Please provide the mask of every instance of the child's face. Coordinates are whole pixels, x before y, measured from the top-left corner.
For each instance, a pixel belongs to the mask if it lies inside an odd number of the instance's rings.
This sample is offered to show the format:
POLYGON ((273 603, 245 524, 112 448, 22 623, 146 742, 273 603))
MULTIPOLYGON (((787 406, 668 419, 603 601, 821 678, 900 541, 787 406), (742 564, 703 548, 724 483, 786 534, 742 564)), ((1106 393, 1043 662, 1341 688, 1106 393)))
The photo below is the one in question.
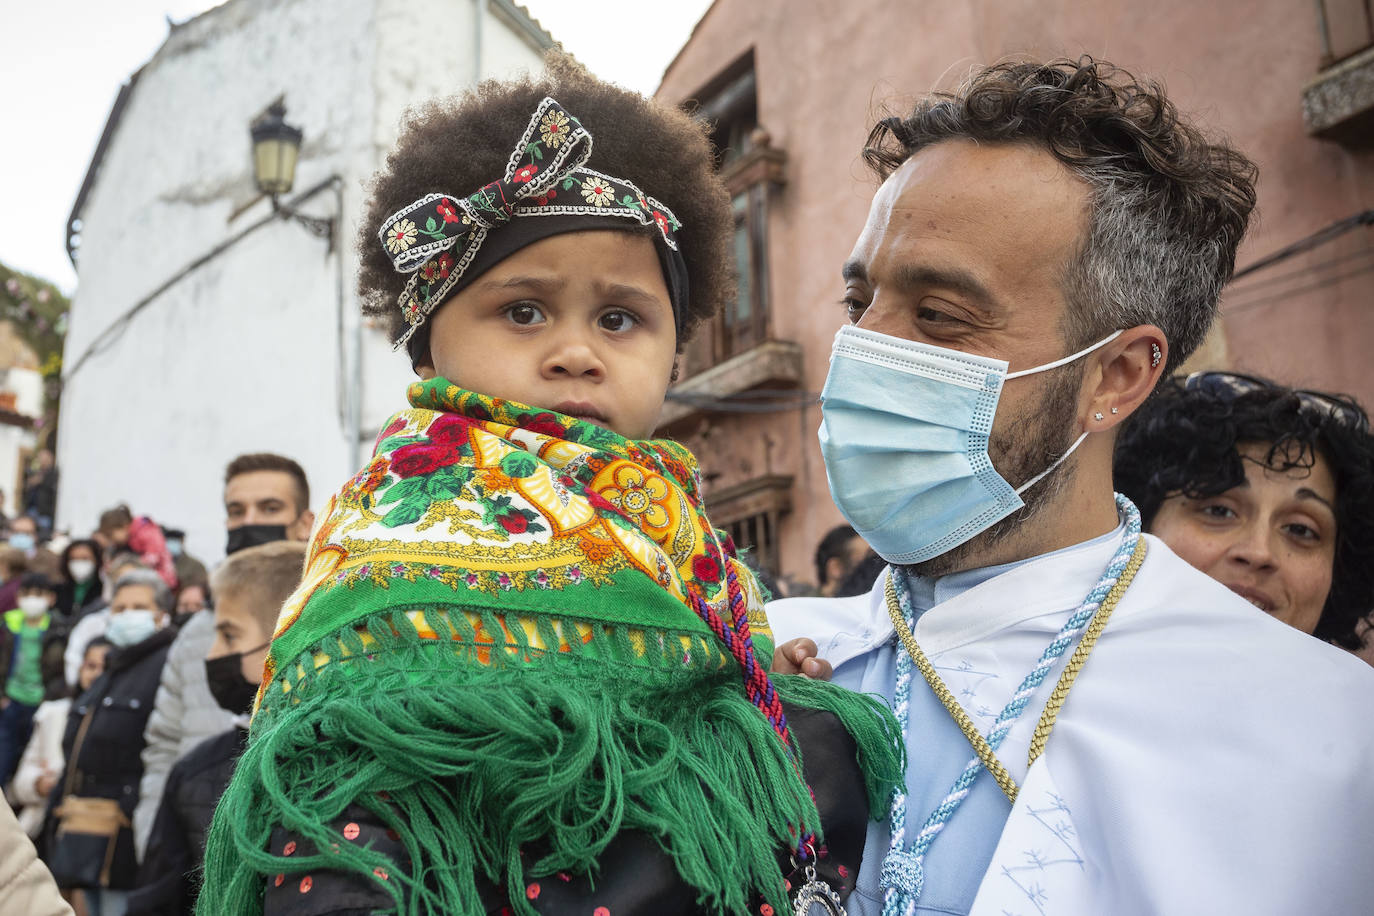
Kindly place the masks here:
POLYGON ((240 592, 229 592, 219 596, 214 609, 216 638, 207 655, 211 659, 230 654, 241 654, 241 672, 250 683, 260 683, 271 634, 265 631, 253 606, 258 597, 253 588, 240 592))
POLYGON ((629 438, 646 438, 653 433, 670 380, 676 349, 675 323, 666 285, 652 238, 613 230, 595 230, 556 235, 526 247, 497 264, 439 308, 431 318, 430 359, 418 365, 422 377, 442 376, 464 388, 589 420, 629 438))

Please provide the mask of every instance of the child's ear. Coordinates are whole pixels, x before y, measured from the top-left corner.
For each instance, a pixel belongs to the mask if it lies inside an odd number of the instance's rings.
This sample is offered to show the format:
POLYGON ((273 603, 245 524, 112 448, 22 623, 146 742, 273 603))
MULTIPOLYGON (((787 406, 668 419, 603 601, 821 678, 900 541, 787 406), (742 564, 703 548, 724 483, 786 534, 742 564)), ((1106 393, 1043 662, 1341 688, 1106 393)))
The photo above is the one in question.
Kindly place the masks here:
POLYGON ((434 366, 431 352, 426 348, 425 354, 414 363, 413 368, 421 380, 430 380, 437 376, 437 372, 434 366))

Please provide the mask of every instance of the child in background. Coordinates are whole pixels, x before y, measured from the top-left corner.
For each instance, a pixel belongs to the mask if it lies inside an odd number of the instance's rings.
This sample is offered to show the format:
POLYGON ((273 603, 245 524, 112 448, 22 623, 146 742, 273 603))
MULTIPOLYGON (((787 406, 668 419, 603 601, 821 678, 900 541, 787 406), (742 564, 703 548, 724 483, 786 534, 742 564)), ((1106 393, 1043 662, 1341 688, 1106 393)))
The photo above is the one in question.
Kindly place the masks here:
POLYGON ((429 106, 409 126, 372 189, 360 280, 368 312, 387 316, 422 380, 382 432, 372 461, 332 497, 313 534, 304 582, 284 608, 269 655, 251 740, 217 812, 207 850, 201 914, 447 913, 729 913, 791 910, 787 890, 847 894, 858 866, 869 809, 882 812, 901 767, 890 714, 873 700, 802 679, 770 680, 771 647, 757 583, 703 513, 696 459, 676 442, 650 439, 687 335, 729 297, 728 248, 734 223, 700 123, 600 80, 557 57, 544 78, 484 85, 466 98, 429 106))
POLYGON ((206 836, 217 801, 229 783, 235 763, 247 742, 247 728, 253 699, 261 680, 268 646, 279 611, 300 581, 306 548, 302 542, 279 541, 236 551, 213 573, 215 638, 205 662, 210 691, 221 707, 239 718, 232 729, 204 740, 181 758, 170 770, 139 872, 138 886, 130 895, 127 916, 178 916, 195 913, 206 836))
POLYGON ((0 785, 8 783, 31 735, 35 711, 45 698, 48 681, 62 682, 62 645, 53 645, 45 652, 45 636, 50 624, 50 612, 56 598, 55 587, 42 573, 26 573, 20 583, 16 608, 4 613, 4 626, 0 628, 0 682, 5 686, 0 702, 0 785))

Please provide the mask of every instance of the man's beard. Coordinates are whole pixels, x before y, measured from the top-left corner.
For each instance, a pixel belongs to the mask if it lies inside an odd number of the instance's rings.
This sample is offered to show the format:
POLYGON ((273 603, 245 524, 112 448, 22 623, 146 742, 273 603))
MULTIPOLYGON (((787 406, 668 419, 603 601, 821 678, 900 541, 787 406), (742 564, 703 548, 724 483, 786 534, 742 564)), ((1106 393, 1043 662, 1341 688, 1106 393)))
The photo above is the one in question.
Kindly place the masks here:
MULTIPOLYGON (((1077 435, 1074 428, 1082 376, 1081 367, 1071 366, 1051 371, 1038 398, 1028 399, 1024 412, 989 438, 989 455, 996 470, 1014 489, 1044 471, 1068 451, 1077 435)), ((1072 467, 1065 463, 1021 495, 1024 506, 967 541, 934 558, 902 567, 908 575, 931 578, 985 565, 977 559, 1016 533, 1062 493, 1072 476, 1072 467)))

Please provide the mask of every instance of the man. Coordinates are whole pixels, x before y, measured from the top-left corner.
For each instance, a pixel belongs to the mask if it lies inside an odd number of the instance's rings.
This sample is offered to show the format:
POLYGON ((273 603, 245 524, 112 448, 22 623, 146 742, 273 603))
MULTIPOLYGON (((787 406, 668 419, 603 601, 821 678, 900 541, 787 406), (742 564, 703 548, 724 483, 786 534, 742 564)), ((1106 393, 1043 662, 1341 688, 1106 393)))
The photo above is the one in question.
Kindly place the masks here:
POLYGON ((830 530, 821 541, 817 548, 814 560, 817 577, 819 596, 830 598, 843 595, 839 590, 852 571, 868 557, 870 548, 850 525, 840 525, 830 530))
POLYGON ((203 663, 211 692, 220 708, 231 714, 233 725, 219 735, 206 739, 176 762, 170 773, 139 874, 139 887, 130 898, 129 914, 169 916, 194 912, 206 835, 215 807, 233 772, 234 764, 245 746, 252 701, 262 677, 264 662, 280 608, 300 581, 306 553, 303 542, 281 541, 244 549, 230 556, 214 573, 213 643, 203 663))
MULTIPOLYGON (((214 617, 205 610, 188 618, 172 647, 145 736, 144 773, 139 805, 134 816, 134 834, 142 858, 168 772, 176 760, 205 738, 223 732, 232 725, 232 716, 217 705, 207 683, 203 661, 214 640, 214 617)), ((229 556, 244 548, 280 540, 306 541, 313 525, 307 477, 298 462, 269 452, 237 456, 226 468, 224 498, 229 556)))
MULTIPOLYGON (((924 99, 909 118, 882 121, 864 154, 883 180, 843 273, 854 327, 840 331, 823 397, 822 448, 835 501, 860 534, 893 565, 866 597, 780 601, 769 610, 780 638, 814 636, 838 683, 888 697, 904 729, 909 761, 905 793, 870 831, 849 912, 997 914, 1351 913, 1368 910, 1371 891, 1360 857, 1374 842, 1374 732, 1363 727, 1374 675, 1362 662, 1268 617, 1140 532, 1134 507, 1114 504, 1110 466, 1116 429, 1204 338, 1254 203, 1252 164, 1183 123, 1158 88, 1086 58, 1050 64, 1002 64, 976 72, 959 91, 924 99)), ((776 660, 787 669, 818 647, 793 643, 776 660)))

